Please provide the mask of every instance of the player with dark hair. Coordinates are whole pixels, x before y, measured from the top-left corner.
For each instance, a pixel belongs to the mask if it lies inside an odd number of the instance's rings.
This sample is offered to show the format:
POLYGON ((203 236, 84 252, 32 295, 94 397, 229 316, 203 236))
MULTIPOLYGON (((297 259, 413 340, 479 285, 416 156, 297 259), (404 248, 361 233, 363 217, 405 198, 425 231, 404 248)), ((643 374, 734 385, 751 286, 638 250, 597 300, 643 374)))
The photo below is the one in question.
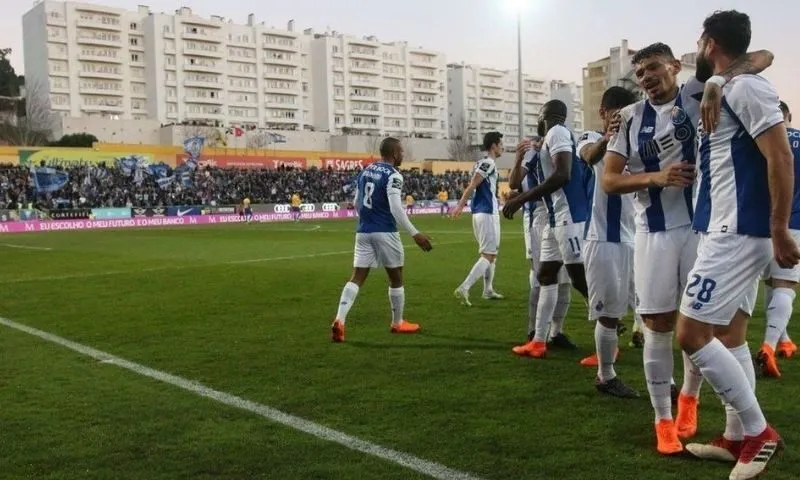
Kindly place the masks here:
POLYGON ((604 92, 599 113, 604 125, 604 132, 586 132, 578 141, 578 150, 580 157, 592 170, 592 178, 588 186, 589 213, 585 231, 584 258, 589 299, 590 318, 595 321, 595 345, 597 353, 581 362, 585 366, 598 366, 596 387, 600 392, 623 398, 635 398, 640 395, 617 378, 614 366, 618 352, 618 338, 617 331, 620 319, 628 309, 633 270, 633 253, 634 219, 632 195, 607 194, 602 190, 603 160, 609 140, 615 133, 611 127, 612 118, 621 109, 638 101, 634 93, 621 87, 612 87, 604 92))
MULTIPOLYGON (((678 417, 673 421, 671 382, 673 374, 673 333, 677 311, 677 299, 685 286, 688 273, 696 260, 698 239, 691 226, 693 215, 692 187, 695 175, 696 133, 701 118, 710 126, 719 115, 719 87, 713 82, 704 86, 700 75, 680 87, 677 77, 682 65, 666 44, 656 43, 637 52, 632 61, 637 81, 647 98, 621 110, 619 132, 609 143, 604 161, 603 189, 608 193, 622 194, 635 192, 636 230, 634 241, 634 276, 637 310, 645 320, 643 360, 648 389, 654 409, 657 450, 666 456, 684 451, 680 439, 694 436, 697 429, 697 407, 703 376, 687 354, 683 355, 684 372, 683 385, 678 400, 678 417)), ((767 52, 756 52, 745 57, 724 75, 727 80, 744 73, 757 73, 771 64, 772 56, 767 52)))
POLYGON ((559 270, 565 266, 573 285, 584 297, 588 296, 583 265, 582 244, 584 225, 587 215, 587 201, 583 183, 583 170, 576 152, 576 143, 572 132, 564 125, 567 115, 567 106, 561 100, 551 100, 544 104, 540 113, 537 133, 544 138, 540 153, 541 183, 535 187, 508 200, 503 209, 504 216, 510 219, 526 202, 544 200, 550 219, 550 224, 545 228, 540 253, 541 266, 537 276, 540 286, 536 317, 536 327, 533 339, 524 346, 528 356, 539 358, 547 357, 548 336, 553 346, 575 347, 561 331, 563 326, 553 323, 555 309, 558 301, 559 284, 558 279, 559 270))
POLYGON ((406 230, 422 250, 427 252, 432 249, 429 238, 417 230, 408 218, 402 203, 403 178, 397 169, 403 161, 403 147, 398 139, 390 137, 383 140, 380 147, 381 160, 366 167, 358 176, 355 196, 359 219, 355 245, 353 274, 342 291, 335 320, 331 326, 333 342, 344 342, 346 318, 358 294, 360 288, 366 280, 371 268, 384 267, 390 280, 389 296, 392 314, 390 332, 395 333, 415 333, 420 330, 420 325, 404 321, 405 293, 403 283, 404 250, 398 231, 398 224, 406 230))
POLYGON ((686 449, 698 457, 735 462, 730 479, 745 480, 758 477, 782 445, 781 437, 767 422, 755 394, 755 373, 746 339, 747 323, 755 305, 759 278, 772 260, 783 269, 794 268, 800 260, 800 250, 789 228, 794 186, 793 157, 777 94, 773 86, 763 77, 748 74, 727 80, 723 75, 745 59, 751 33, 749 16, 733 10, 714 13, 705 20, 703 33, 698 41, 697 78, 721 87, 723 108, 715 125, 700 124, 699 166, 700 172, 693 227, 700 235, 697 258, 682 296, 677 328, 678 342, 726 405, 727 418, 725 433, 708 444, 689 444, 686 449))
POLYGON ((453 293, 464 305, 471 306, 469 299, 469 290, 482 276, 484 280, 483 298, 491 300, 504 298, 492 288, 500 239, 500 229, 498 195, 497 187, 498 173, 495 160, 503 154, 503 135, 498 132, 489 132, 484 136, 483 147, 486 155, 474 165, 472 179, 451 215, 456 219, 460 216, 468 201, 470 201, 474 234, 479 245, 479 258, 461 285, 453 293))

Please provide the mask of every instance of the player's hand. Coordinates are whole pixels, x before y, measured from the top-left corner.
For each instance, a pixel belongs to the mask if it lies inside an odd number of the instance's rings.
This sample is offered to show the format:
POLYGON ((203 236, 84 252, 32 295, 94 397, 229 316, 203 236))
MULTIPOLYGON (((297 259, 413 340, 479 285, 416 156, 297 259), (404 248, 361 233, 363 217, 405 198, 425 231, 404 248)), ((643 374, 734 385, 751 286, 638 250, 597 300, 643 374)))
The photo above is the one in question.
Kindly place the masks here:
POLYGON ((516 190, 511 190, 506 193, 506 201, 513 199, 521 194, 522 193, 516 190))
POLYGON ((800 262, 800 249, 797 245, 787 227, 785 227, 772 230, 771 235, 775 260, 781 268, 792 268, 800 262))
POLYGON ((458 219, 462 213, 464 208, 464 206, 460 205, 458 205, 452 209, 450 213, 450 217, 454 219, 458 219))
POLYGON ((718 85, 714 83, 706 82, 700 106, 700 112, 702 121, 702 125, 705 135, 709 135, 715 130, 719 123, 721 109, 722 95, 722 88, 718 85))
POLYGON ((532 148, 531 142, 528 140, 524 140, 517 145, 516 150, 516 161, 518 164, 522 162, 526 153, 532 148))
POLYGON ((662 188, 671 187, 684 187, 691 186, 694 182, 696 174, 695 166, 686 162, 674 163, 668 166, 663 170, 657 173, 654 178, 654 181, 657 186, 662 188))
POLYGON ((508 199, 505 204, 502 211, 504 217, 508 219, 513 219, 515 213, 519 211, 522 205, 522 203, 518 201, 518 196, 508 199))
POLYGON ((415 242, 422 250, 426 252, 431 251, 433 247, 432 246, 429 237, 422 233, 418 233, 412 237, 415 242))
POLYGON ((617 110, 612 116, 609 126, 608 130, 604 136, 609 140, 618 133, 622 120, 620 113, 617 110))

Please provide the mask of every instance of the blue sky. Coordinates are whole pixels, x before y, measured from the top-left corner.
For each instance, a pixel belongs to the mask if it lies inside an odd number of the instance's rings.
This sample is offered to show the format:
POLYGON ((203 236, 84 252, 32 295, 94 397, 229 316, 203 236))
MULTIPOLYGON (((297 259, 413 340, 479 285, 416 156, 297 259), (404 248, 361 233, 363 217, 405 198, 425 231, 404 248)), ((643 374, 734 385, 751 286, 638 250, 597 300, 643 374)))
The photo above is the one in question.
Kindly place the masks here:
MULTIPOLYGON (((611 2, 592 0, 519 0, 525 5, 523 25, 524 71, 546 78, 580 82, 583 68, 588 62, 606 56, 610 47, 627 37, 633 49, 658 41, 668 43, 677 54, 694 51, 704 18, 714 10, 734 8, 749 14, 753 24, 752 49, 768 48, 776 55, 775 65, 765 74, 775 85, 783 99, 800 112, 800 88, 796 84, 800 71, 800 2, 788 0, 671 0, 664 2, 650 2, 639 0, 618 0, 611 2)), ((450 62, 465 62, 506 69, 516 67, 516 24, 510 0, 313 0, 270 1, 240 0, 230 3, 206 0, 194 0, 190 2, 156 1, 105 0, 99 3, 132 9, 139 3, 148 4, 154 12, 171 12, 181 6, 189 6, 202 16, 217 14, 244 23, 248 13, 254 13, 258 20, 274 26, 284 26, 288 20, 295 19, 298 29, 312 28, 321 32, 329 27, 340 32, 357 35, 376 35, 382 41, 402 40, 444 52, 450 62)), ((22 72, 22 43, 21 16, 33 3, 7 1, 0 19, 0 46, 11 46, 16 52, 12 58, 15 68, 22 72)))

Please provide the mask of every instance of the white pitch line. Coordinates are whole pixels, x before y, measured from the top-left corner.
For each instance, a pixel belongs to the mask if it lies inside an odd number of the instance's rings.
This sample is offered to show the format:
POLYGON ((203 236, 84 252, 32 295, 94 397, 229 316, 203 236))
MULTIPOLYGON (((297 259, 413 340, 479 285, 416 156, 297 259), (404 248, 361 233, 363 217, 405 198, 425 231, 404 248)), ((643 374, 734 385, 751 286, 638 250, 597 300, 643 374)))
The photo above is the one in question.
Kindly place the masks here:
MULTIPOLYGON (((92 272, 40 277, 22 278, 4 280, 0 280, 0 285, 5 284, 13 284, 30 282, 51 281, 100 277, 162 271, 169 271, 230 265, 254 264, 278 261, 297 260, 340 255, 349 254, 353 254, 353 249, 339 251, 315 253, 311 254, 289 256, 260 258, 203 264, 192 264, 157 267, 129 270, 117 270, 101 272, 92 272)), ((434 243, 434 247, 465 243, 465 241, 448 242, 434 243)), ((411 247, 411 245, 403 245, 406 247, 411 247)))
POLYGON ((0 243, 0 246, 4 246, 9 248, 24 249, 29 250, 48 251, 52 251, 53 249, 49 247, 44 247, 30 246, 14 244, 4 243, 0 243))
POLYGON ((58 336, 0 317, 0 325, 34 336, 107 364, 112 364, 140 375, 168 384, 228 406, 253 413, 273 422, 308 434, 322 440, 338 444, 355 451, 374 456, 409 469, 432 478, 442 480, 481 480, 477 476, 461 471, 402 452, 369 442, 300 417, 295 416, 265 405, 226 393, 172 374, 154 369, 58 336))

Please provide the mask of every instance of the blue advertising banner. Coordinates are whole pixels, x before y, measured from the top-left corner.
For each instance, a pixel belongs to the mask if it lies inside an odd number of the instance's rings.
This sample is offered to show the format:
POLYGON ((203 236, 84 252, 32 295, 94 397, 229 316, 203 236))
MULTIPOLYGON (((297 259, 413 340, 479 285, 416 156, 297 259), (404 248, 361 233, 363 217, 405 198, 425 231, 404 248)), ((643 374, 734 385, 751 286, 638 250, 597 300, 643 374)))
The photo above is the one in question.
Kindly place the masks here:
POLYGON ((178 207, 167 207, 167 216, 173 217, 194 216, 198 215, 202 215, 205 213, 203 211, 204 207, 200 206, 182 206, 178 207))
POLYGON ((133 216, 130 208, 94 208, 91 212, 95 219, 103 219, 107 220, 114 219, 129 219, 133 216))

